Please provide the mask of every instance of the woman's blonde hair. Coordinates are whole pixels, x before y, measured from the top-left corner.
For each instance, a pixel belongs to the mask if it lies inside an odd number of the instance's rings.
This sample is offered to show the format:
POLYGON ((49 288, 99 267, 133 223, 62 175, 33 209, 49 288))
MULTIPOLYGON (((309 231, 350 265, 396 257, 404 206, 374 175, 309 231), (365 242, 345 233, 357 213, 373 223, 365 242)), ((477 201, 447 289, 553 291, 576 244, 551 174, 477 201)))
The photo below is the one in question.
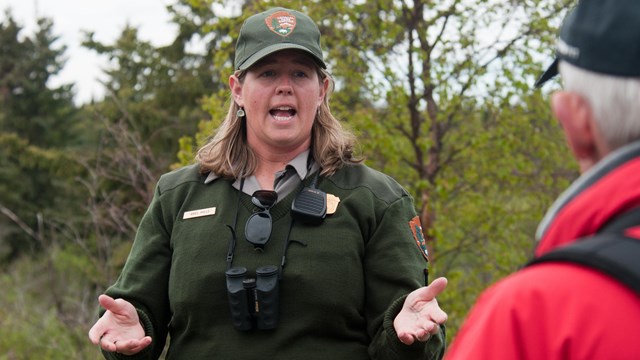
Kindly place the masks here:
MULTIPOLYGON (((257 166, 257 158, 246 142, 246 118, 235 115, 240 108, 231 98, 228 113, 212 138, 197 151, 196 159, 200 165, 200 172, 205 173, 211 172, 219 176, 227 178, 242 178, 253 174, 257 166)), ((317 112, 311 132, 311 152, 314 160, 320 165, 321 175, 329 176, 345 165, 361 163, 364 159, 354 156, 354 148, 356 144, 356 139, 354 135, 343 127, 339 120, 332 116, 329 105, 329 100, 334 88, 334 81, 330 74, 324 69, 317 67, 318 74, 321 84, 325 79, 329 79, 329 85, 322 103, 317 112)), ((234 73, 242 83, 246 74, 246 70, 240 70, 234 73)))

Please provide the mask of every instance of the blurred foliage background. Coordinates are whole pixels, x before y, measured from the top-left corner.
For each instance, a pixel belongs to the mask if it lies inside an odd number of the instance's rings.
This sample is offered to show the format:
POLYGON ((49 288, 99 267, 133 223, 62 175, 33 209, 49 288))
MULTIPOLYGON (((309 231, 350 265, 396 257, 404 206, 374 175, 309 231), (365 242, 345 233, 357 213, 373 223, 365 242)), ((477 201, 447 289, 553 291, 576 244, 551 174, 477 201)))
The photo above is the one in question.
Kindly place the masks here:
POLYGON ((430 252, 431 277, 446 276, 450 285, 438 301, 449 315, 448 340, 452 341, 468 310, 483 289, 519 268, 533 252, 535 227, 552 201, 579 173, 565 146, 561 130, 549 111, 548 94, 532 88, 533 82, 552 58, 558 25, 575 0, 317 1, 249 1, 177 0, 167 8, 179 30, 171 46, 157 47, 138 38, 136 27, 125 27, 114 44, 99 43, 89 31, 82 45, 111 60, 105 71, 106 97, 82 105, 74 104, 74 83, 52 88, 46 82, 64 67, 65 45, 59 42, 51 20, 43 17, 35 34, 25 34, 6 8, 0 23, 0 286, 0 359, 99 359, 99 351, 85 335, 97 317, 97 296, 115 280, 127 256, 138 223, 150 199, 155 182, 162 173, 193 161, 194 152, 221 122, 229 104, 228 84, 239 27, 247 16, 273 6, 293 7, 311 15, 321 28, 326 58, 337 85, 332 101, 333 113, 360 136, 359 152, 367 158, 367 164, 393 176, 414 195, 430 252), (205 44, 203 52, 188 51, 190 42, 205 44))

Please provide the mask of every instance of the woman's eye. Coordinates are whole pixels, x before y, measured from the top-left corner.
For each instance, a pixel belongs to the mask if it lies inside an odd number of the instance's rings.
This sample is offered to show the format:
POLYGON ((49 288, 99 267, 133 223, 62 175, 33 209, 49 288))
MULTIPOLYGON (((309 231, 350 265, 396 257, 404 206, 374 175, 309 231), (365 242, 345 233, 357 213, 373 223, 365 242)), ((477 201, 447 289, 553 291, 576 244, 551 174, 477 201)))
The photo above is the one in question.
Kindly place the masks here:
POLYGON ((307 77, 307 76, 306 72, 300 71, 294 73, 294 76, 299 77, 307 77))
POLYGON ((270 70, 269 70, 262 72, 261 76, 264 77, 269 77, 274 76, 275 72, 270 70))

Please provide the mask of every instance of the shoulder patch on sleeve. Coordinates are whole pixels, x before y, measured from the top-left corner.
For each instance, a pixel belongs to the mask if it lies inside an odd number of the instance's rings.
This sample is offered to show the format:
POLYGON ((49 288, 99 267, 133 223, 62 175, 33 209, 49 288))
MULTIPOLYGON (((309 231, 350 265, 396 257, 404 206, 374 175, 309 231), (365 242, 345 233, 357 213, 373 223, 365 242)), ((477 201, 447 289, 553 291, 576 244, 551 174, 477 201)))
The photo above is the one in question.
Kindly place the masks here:
POLYGON ((415 242, 424 258, 429 262, 428 256, 428 252, 425 239, 423 233, 421 224, 420 219, 417 215, 409 221, 409 225, 415 242))

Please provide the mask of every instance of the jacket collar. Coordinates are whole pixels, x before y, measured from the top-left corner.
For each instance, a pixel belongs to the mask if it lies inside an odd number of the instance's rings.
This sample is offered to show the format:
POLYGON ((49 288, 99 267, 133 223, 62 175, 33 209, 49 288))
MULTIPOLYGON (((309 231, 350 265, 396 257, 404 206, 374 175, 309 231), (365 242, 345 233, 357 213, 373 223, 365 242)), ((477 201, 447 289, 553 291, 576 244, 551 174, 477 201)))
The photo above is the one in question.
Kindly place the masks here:
POLYGON ((536 238, 539 242, 536 249, 536 256, 556 247, 571 242, 576 239, 594 234, 610 219, 620 214, 640 205, 640 140, 621 148, 609 154, 593 167, 584 173, 562 193, 550 208, 539 225, 536 234, 536 238))

